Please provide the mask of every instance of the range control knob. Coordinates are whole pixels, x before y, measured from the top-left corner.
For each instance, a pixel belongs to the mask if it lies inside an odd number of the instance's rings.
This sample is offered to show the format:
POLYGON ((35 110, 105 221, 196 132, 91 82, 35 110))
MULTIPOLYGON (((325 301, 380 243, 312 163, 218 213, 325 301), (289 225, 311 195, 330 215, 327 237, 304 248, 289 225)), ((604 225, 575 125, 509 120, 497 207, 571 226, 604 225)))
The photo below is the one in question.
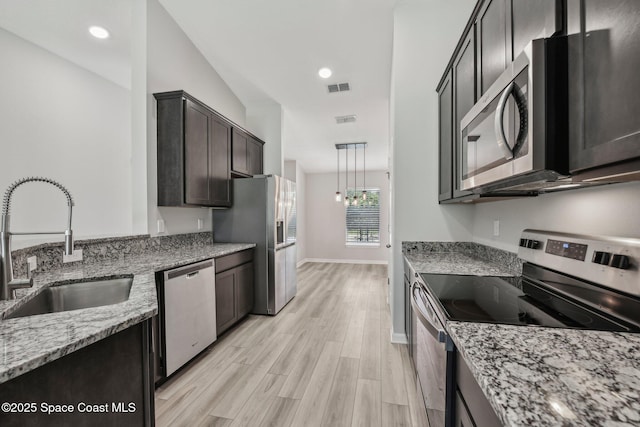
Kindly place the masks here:
POLYGON ((615 254, 612 258, 611 262, 611 266, 620 269, 628 269, 630 266, 630 262, 629 257, 625 255, 615 254))
POLYGON ((603 265, 608 265, 611 257, 611 253, 607 252, 599 251, 594 251, 592 262, 595 263, 603 265))
POLYGON ((536 240, 531 240, 528 240, 526 244, 527 248, 534 249, 540 249, 541 245, 541 242, 536 240))
POLYGON ((527 243, 528 240, 523 238, 521 238, 519 242, 519 246, 522 247, 526 247, 527 243))

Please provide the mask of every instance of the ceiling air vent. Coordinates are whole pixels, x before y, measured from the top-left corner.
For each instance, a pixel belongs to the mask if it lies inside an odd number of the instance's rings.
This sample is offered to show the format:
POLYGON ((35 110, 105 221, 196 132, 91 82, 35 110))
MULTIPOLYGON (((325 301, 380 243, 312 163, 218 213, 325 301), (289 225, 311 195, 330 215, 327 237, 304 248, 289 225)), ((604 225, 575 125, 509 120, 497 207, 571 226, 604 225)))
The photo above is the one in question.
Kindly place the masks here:
POLYGON ((349 83, 341 83, 337 84, 334 84, 328 85, 328 89, 329 93, 333 93, 340 92, 349 91, 350 87, 349 83))
POLYGON ((336 116, 335 119, 337 124, 351 123, 356 122, 356 115, 347 115, 345 116, 336 116))

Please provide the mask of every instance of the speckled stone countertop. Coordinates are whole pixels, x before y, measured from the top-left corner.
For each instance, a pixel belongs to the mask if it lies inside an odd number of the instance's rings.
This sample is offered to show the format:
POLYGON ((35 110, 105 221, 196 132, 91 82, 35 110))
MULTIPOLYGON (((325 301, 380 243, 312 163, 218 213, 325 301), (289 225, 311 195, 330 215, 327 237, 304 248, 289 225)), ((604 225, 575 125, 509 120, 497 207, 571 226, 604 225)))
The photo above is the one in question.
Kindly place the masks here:
POLYGON ((483 324, 468 322, 448 322, 447 329, 478 383, 504 425, 512 426, 640 426, 640 334, 507 325, 483 324))
MULTIPOLYGON (((480 323, 448 321, 446 328, 497 415, 505 426, 640 426, 640 334, 480 323)), ((516 273, 518 263, 513 261, 514 253, 495 254, 495 249, 485 250, 469 243, 403 242, 403 254, 418 273, 447 274, 506 275, 516 273)))
POLYGON ((445 274, 476 275, 489 276, 517 276, 521 275, 522 265, 515 254, 471 242, 403 242, 403 253, 417 273, 445 274))
POLYGON ((0 384, 9 380, 151 317, 157 313, 157 301, 155 285, 155 272, 252 248, 256 244, 235 244, 216 243, 196 246, 173 245, 162 251, 157 249, 94 263, 60 268, 34 275, 34 288, 21 292, 22 297, 15 301, 0 301, 0 314, 3 318, 48 286, 63 281, 127 275, 133 276, 133 283, 128 301, 112 305, 12 319, 0 320, 0 384))

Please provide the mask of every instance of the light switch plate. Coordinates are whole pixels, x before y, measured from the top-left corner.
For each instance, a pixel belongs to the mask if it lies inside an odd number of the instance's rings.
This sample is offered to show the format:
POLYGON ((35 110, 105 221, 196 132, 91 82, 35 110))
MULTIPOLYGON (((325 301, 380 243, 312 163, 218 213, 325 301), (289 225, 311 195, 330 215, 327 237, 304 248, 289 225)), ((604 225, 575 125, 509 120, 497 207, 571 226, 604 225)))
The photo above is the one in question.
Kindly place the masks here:
POLYGON ((165 231, 165 223, 163 219, 158 219, 157 222, 157 232, 160 233, 164 233, 165 231))
POLYGON ((63 263, 77 262, 83 260, 83 256, 82 249, 74 249, 73 254, 69 255, 67 255, 63 253, 63 263))
POLYGON ((36 256, 32 256, 27 258, 28 270, 29 272, 33 271, 37 269, 37 258, 36 256))
POLYGON ((197 226, 198 230, 202 230, 204 227, 204 220, 202 218, 198 218, 197 222, 197 226))

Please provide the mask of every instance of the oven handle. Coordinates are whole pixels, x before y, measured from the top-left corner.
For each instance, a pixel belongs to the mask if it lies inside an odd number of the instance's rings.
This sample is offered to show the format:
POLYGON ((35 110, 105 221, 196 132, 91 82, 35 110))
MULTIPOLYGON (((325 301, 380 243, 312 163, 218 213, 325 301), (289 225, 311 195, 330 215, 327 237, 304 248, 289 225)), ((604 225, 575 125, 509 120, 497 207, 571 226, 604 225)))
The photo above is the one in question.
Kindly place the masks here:
POLYGON ((431 301, 426 291, 420 283, 416 281, 413 284, 411 288, 412 301, 411 302, 412 306, 415 311, 417 316, 430 334, 441 343, 446 343, 447 334, 445 330, 439 327, 442 326, 437 324, 432 320, 431 321, 429 314, 431 318, 435 317, 435 312, 433 311, 431 301), (430 311, 430 313, 424 313, 421 308, 416 302, 417 293, 422 301, 425 309, 430 311))

